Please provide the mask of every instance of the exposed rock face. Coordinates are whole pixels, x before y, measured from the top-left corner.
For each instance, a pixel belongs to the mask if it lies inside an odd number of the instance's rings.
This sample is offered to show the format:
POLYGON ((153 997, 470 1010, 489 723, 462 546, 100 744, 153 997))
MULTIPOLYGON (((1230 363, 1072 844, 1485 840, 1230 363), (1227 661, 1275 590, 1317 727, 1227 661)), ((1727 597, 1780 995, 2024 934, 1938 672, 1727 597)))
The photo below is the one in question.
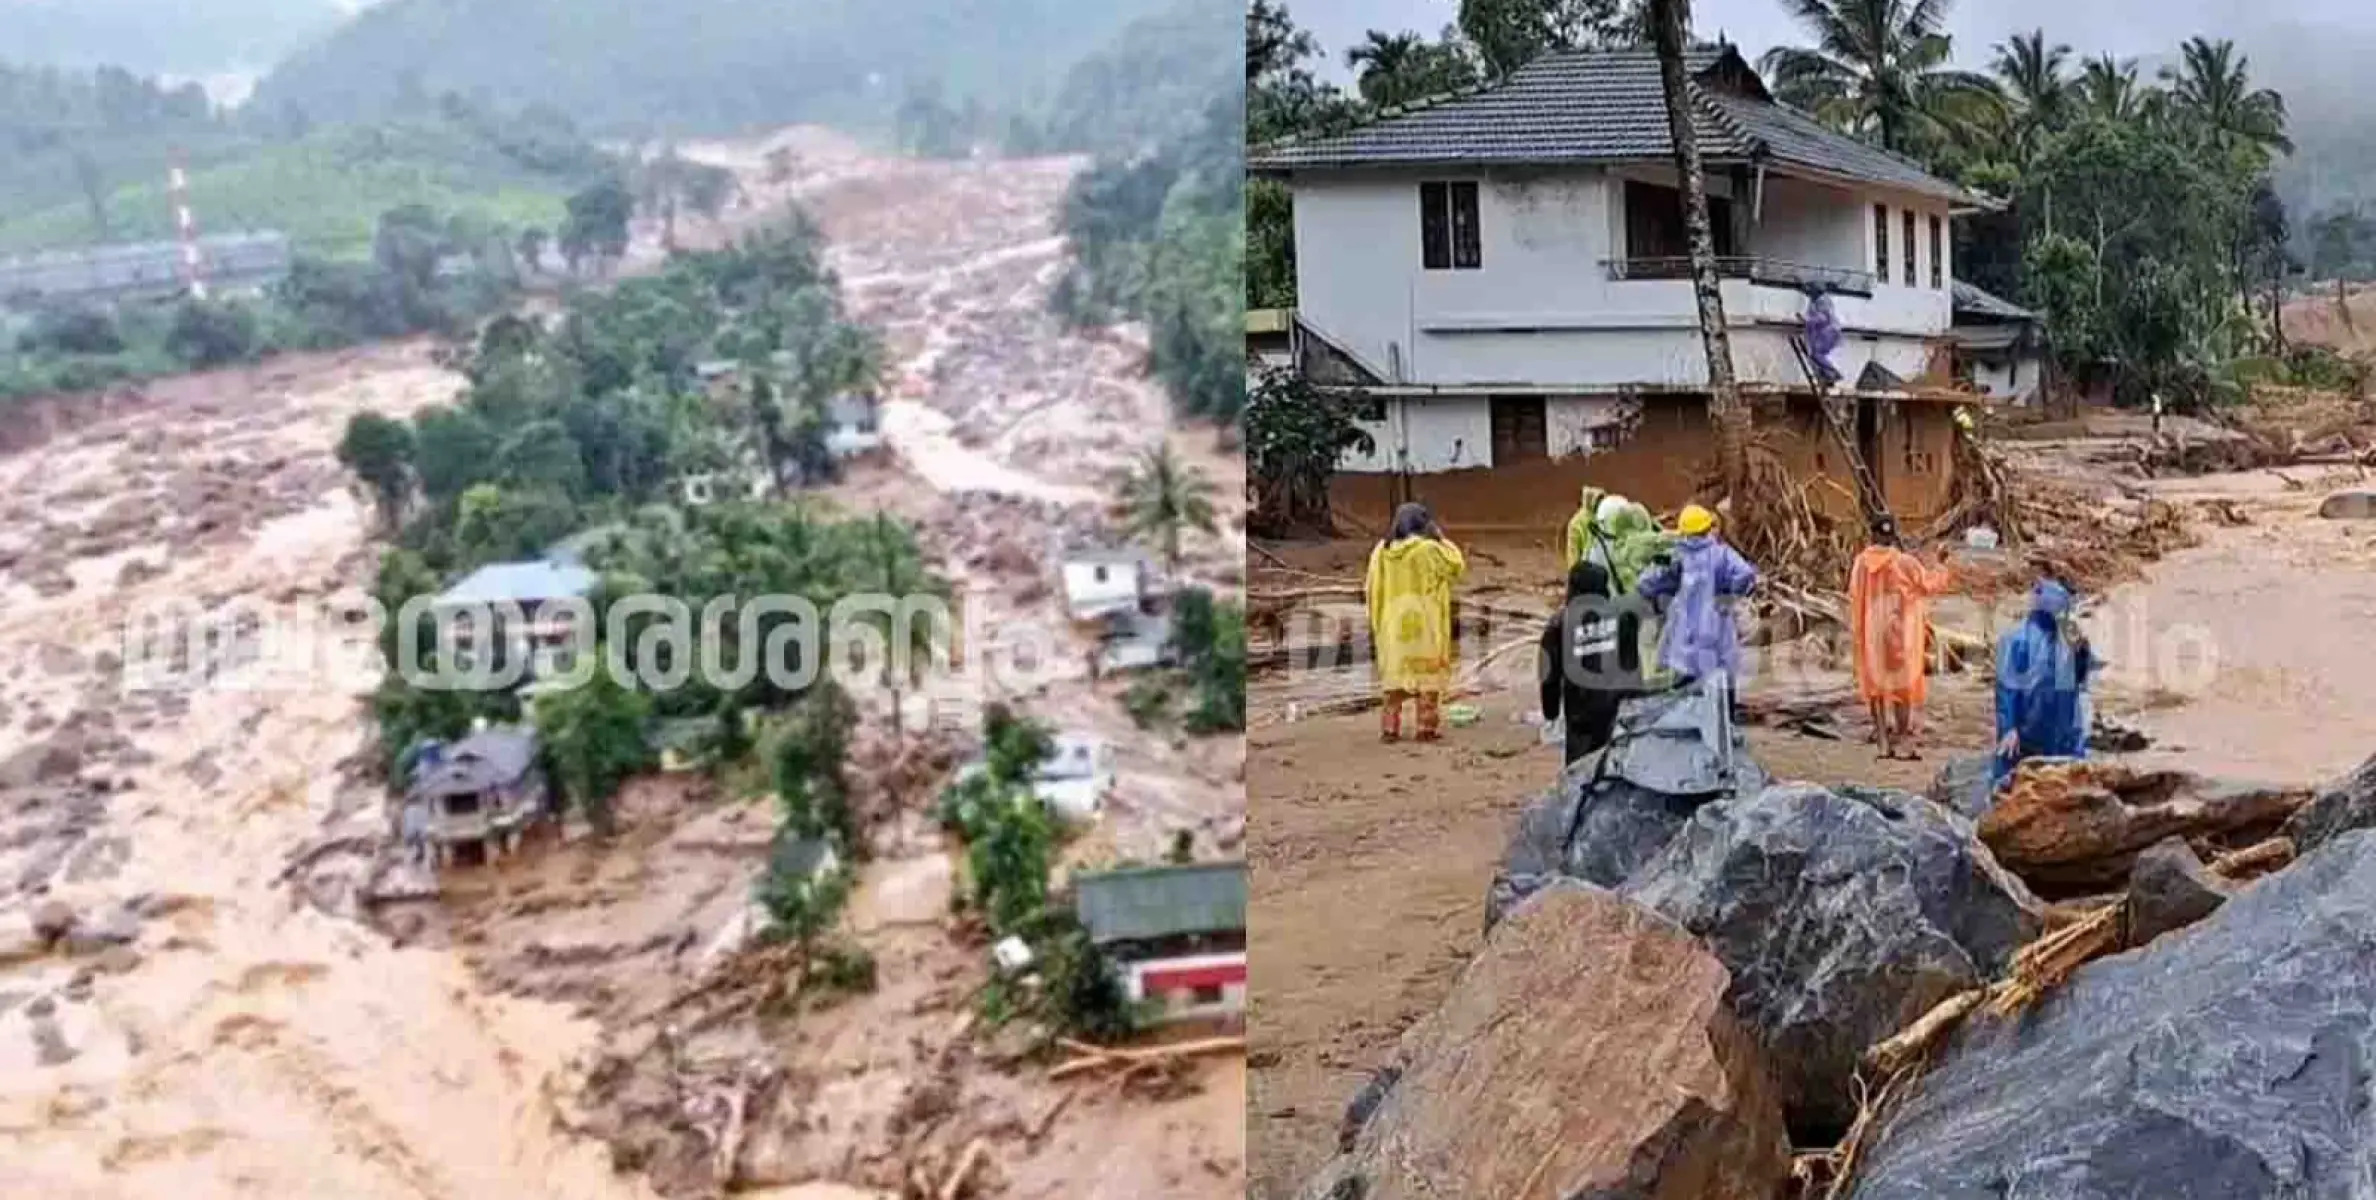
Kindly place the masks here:
POLYGON ((2137 853, 2167 837, 2271 832, 2311 799, 2307 790, 2208 779, 2185 772, 2138 770, 2110 763, 2089 761, 2068 763, 2023 763, 1978 828, 1981 837, 2003 865, 2043 891, 2084 892, 2117 888, 2126 880, 2137 853))
POLYGON ((1788 1175, 1789 1157, 1779 1108, 1758 1047, 1726 1008, 1726 970, 1681 929, 1600 889, 1568 881, 1545 888, 1509 916, 1458 981, 1442 1007, 1405 1036, 1396 1061, 1348 1115, 1349 1148, 1305 1188, 1305 1200, 1430 1200, 1437 1197, 1493 1197, 1499 1200, 1771 1200, 1788 1175))
MULTIPOLYGON (((1558 786, 1528 807, 1487 897, 1485 926, 1489 929, 1531 893, 1563 875, 1610 888, 1621 884, 1659 853, 1700 807, 1729 793, 1718 757, 1701 732, 1714 700, 1695 688, 1629 701, 1622 709, 1611 746, 1569 767, 1558 786)), ((1732 766, 1739 793, 1753 796, 1767 784, 1765 773, 1749 755, 1745 736, 1735 731, 1732 766)))
POLYGON ((1731 971, 1731 1005, 1767 1047, 1794 1128, 1819 1136, 1844 1129, 1856 1110, 1853 1081, 1861 1054, 1947 997, 1990 980, 2041 924, 2042 908, 2021 882, 1996 864, 1962 817, 1911 793, 1779 784, 1752 798, 1706 806, 1661 855, 1620 890, 1625 897, 1672 918, 1701 939, 1731 971))
POLYGON ((2305 854, 2344 832, 2376 826, 2376 757, 2371 757, 2347 775, 2321 787, 2310 802, 2287 821, 2282 833, 2295 843, 2297 853, 2305 854))
POLYGON ((2130 946, 2140 946, 2163 934, 2200 920, 2218 909, 2230 895, 2229 885, 2210 872, 2184 840, 2173 837, 2153 846, 2138 856, 2132 871, 2126 903, 2127 934, 2130 946))
POLYGON ((2376 844, 2376 832, 2344 834, 2290 868, 2243 889, 2209 919, 2141 948, 2091 964, 2019 1022, 1969 1021, 1915 1095, 1871 1148, 1852 1195, 1860 1200, 1915 1200, 2016 1195, 2028 1200, 2128 1197, 2362 1197, 2376 1174, 2376 1109, 2367 1102, 2376 1044, 2376 844))

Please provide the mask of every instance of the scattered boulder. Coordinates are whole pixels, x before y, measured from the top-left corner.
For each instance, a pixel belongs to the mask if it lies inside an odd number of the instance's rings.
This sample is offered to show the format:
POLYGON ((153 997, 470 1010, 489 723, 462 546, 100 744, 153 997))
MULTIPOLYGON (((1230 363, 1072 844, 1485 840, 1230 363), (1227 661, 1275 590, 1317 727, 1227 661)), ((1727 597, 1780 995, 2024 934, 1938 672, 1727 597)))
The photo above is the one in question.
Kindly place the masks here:
POLYGON ((1942 767, 1929 789, 1928 797, 1933 801, 1976 822, 1986 816, 1995 803, 1994 769, 1995 759, 1990 753, 1955 757, 1942 767))
POLYGON ((72 907, 60 900, 50 899, 43 902, 33 910, 32 927, 36 934, 47 942, 54 942, 64 939, 76 925, 76 915, 72 907))
MULTIPOLYGON (((1659 853, 1700 807, 1729 793, 1720 761, 1701 731, 1717 700, 1695 687, 1629 701, 1622 707, 1611 746, 1570 766, 1554 789, 1528 807, 1487 895, 1486 926, 1489 930, 1528 895, 1560 877, 1571 877, 1609 888, 1621 884, 1659 853)), ((1750 755, 1745 737, 1735 730, 1732 766, 1740 792, 1752 795, 1766 786, 1766 774, 1750 755)))
POLYGON ((2339 520, 2361 520, 2376 519, 2376 491, 2348 490, 2331 494, 2322 501, 2319 512, 2321 518, 2339 520))
POLYGON ((78 731, 69 727, 45 739, 22 748, 0 763, 0 787, 19 788, 74 778, 81 771, 85 757, 84 742, 78 731))
POLYGON ((2319 788, 2309 803, 2289 817, 2282 833, 2294 842, 2298 854, 2305 854, 2343 833, 2376 825, 2376 756, 2372 756, 2348 774, 2319 788))
POLYGON ((2193 923, 2215 912, 2229 897, 2229 886, 2211 872, 2183 839, 2172 837, 2154 845, 2138 856, 2132 869, 2126 903, 2127 939, 2131 946, 2141 946, 2162 934, 2193 923))
POLYGON ((1727 1009, 1725 969, 1681 929, 1600 889, 1567 880, 1545 888, 1510 915, 1458 979, 1442 1007, 1406 1034, 1395 1062, 1347 1116, 1350 1149, 1326 1167, 1302 1192, 1306 1200, 1404 1200, 1448 1196, 1549 1200, 1583 1196, 1634 1200, 1770 1200, 1789 1175, 1789 1153, 1776 1096, 1758 1046, 1727 1009))
POLYGON ((138 939, 140 925, 137 916, 127 909, 119 907, 107 910, 95 919, 76 922, 64 937, 64 946, 68 953, 76 955, 97 955, 112 946, 128 945, 138 939))
POLYGON ((2165 837, 2270 833, 2312 798, 2307 789, 2214 780, 2175 770, 2140 770, 2111 762, 2023 762, 1979 826, 1979 834, 2003 865, 2043 891, 2060 896, 2120 888, 2137 854, 2165 837))
POLYGON ((1703 942, 1731 972, 1730 1003, 1768 1051, 1794 1131, 1819 1139, 1844 1131, 1857 1109, 1853 1083, 1862 1054, 1946 998, 1998 976, 2016 950, 2042 927, 2043 907, 1976 839, 1970 822, 1913 793, 1792 784, 1703 808, 1661 855, 1621 888, 1622 895, 1679 923, 1703 942))
POLYGON ((44 1015, 32 1019, 31 1034, 36 1050, 38 1064, 45 1067, 62 1065, 77 1057, 77 1051, 67 1042, 59 1025, 54 1016, 44 1015))
POLYGON ((2044 1198, 2344 1196, 2362 1194, 2376 1171, 2376 1108, 2368 1105, 2369 1067, 2376 1053, 2376 900, 2376 832, 2345 833, 2285 870, 2242 889, 2210 918, 2146 946, 2091 963, 2019 1021, 1968 1021, 1916 1092, 1869 1148, 1852 1195, 1860 1200, 2009 1195, 2044 1198))
POLYGON ((2136 753, 2152 747, 2153 739, 2141 729, 2126 721, 2097 713, 2091 715, 2087 746, 2091 752, 2115 754, 2136 753))

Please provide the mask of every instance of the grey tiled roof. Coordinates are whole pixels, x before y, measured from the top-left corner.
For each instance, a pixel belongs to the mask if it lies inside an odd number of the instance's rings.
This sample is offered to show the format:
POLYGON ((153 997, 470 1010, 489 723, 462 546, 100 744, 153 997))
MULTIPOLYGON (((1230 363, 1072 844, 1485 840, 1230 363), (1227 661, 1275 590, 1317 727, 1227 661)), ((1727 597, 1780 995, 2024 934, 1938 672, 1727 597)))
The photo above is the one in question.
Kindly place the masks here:
POLYGON ((1184 935, 1240 932, 1245 929, 1246 879, 1243 862, 1131 868, 1074 877, 1077 912, 1095 944, 1152 940, 1184 935))
POLYGON ((1953 285, 1952 294, 1953 313, 1957 320, 1975 318, 1992 321, 2035 321, 2037 314, 1967 283, 1958 281, 1953 285))
MULTIPOLYGON (((1248 167, 1257 171, 1401 165, 1599 163, 1670 159, 1672 151, 1657 58, 1650 50, 1569 51, 1541 57, 1495 84, 1380 117, 1341 134, 1273 143, 1249 153, 1248 167)), ((1830 129, 1763 96, 1763 87, 1735 50, 1696 50, 1685 57, 1699 105, 1694 117, 1703 157, 1713 162, 1768 160, 1776 164, 1968 202, 1980 199, 1911 162, 1830 129), (1718 68, 1752 83, 1757 96, 1719 88, 1712 78, 1718 68)))
POLYGON ((409 789, 414 798, 476 793, 508 785, 521 778, 534 764, 539 747, 535 732, 521 727, 499 726, 483 730, 447 748, 440 764, 422 773, 409 789))

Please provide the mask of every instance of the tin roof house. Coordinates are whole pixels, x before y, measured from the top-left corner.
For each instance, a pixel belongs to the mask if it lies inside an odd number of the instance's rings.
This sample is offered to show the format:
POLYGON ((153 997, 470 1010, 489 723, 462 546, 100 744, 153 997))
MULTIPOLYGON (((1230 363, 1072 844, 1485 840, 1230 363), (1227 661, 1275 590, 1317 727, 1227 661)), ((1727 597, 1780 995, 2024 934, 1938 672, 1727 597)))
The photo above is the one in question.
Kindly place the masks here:
POLYGON ((600 579, 580 562, 549 559, 489 564, 479 568, 431 600, 430 615, 444 628, 451 628, 457 647, 495 646, 494 670, 517 660, 529 679, 553 673, 553 657, 575 637, 577 603, 589 598, 600 579), (488 639, 482 642, 480 624, 487 625, 488 639))
MULTIPOLYGON (((110 304, 171 299, 184 293, 188 286, 182 246, 172 240, 63 250, 0 258, 0 308, 68 304, 110 304)), ((265 231, 207 235, 196 240, 207 285, 216 293, 262 290, 286 277, 293 261, 292 246, 284 233, 265 231)))
POLYGON ((406 793, 406 806, 414 812, 406 824, 420 828, 439 865, 492 859, 516 851, 525 826, 548 814, 548 793, 539 760, 540 744, 534 732, 523 727, 501 726, 483 729, 449 747, 426 746, 406 793))
POLYGON ((1129 1000, 1144 1007, 1156 1024, 1234 1020, 1243 1013, 1247 977, 1245 929, 1246 879, 1244 862, 1130 868, 1078 875, 1073 879, 1076 913, 1091 939, 1113 962, 1129 1000))

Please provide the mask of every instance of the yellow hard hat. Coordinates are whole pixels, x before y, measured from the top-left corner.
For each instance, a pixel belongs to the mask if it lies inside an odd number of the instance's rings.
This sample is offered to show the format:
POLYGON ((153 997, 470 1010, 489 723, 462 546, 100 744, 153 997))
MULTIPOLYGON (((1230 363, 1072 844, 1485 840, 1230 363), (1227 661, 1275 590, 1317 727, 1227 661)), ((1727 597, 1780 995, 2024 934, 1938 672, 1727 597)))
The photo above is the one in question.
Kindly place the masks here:
POLYGON ((1713 528, 1716 522, 1715 514, 1710 510, 1698 504, 1689 504, 1679 514, 1677 525, 1679 531, 1686 536, 1704 534, 1713 528))

